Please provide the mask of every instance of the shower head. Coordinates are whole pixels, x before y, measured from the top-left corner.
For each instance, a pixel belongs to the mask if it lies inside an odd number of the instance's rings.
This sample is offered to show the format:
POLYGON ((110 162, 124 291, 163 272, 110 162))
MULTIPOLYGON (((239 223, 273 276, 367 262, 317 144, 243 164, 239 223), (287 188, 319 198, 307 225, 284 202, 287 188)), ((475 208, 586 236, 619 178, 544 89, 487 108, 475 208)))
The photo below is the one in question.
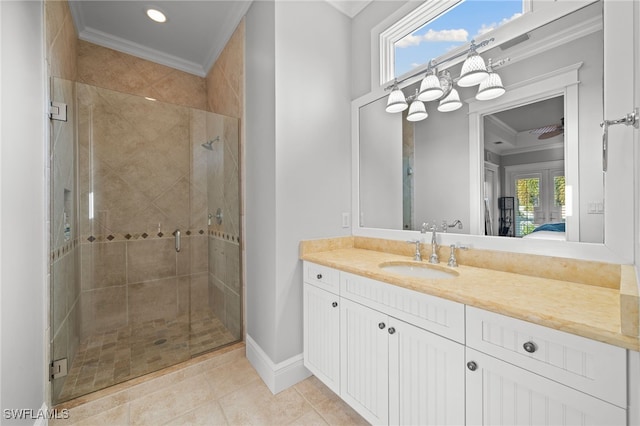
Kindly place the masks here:
POLYGON ((210 140, 200 145, 204 148, 208 150, 213 151, 212 143, 219 141, 220 137, 218 136, 212 140, 210 140))

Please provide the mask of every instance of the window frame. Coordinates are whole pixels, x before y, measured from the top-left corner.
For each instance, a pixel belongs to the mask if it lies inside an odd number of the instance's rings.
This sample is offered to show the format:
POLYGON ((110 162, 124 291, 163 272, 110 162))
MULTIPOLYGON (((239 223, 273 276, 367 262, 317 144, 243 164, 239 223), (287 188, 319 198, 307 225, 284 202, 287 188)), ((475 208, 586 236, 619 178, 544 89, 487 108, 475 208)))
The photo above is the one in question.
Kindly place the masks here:
MULTIPOLYGON (((407 12, 403 9, 399 10, 400 18, 396 13, 373 30, 377 34, 379 51, 379 77, 378 82, 381 87, 389 84, 395 79, 403 79, 407 76, 425 71, 428 67, 428 61, 439 58, 427 58, 425 63, 401 75, 395 75, 395 43, 423 26, 450 8, 456 6, 465 0, 426 0, 418 6, 407 12)), ((522 0, 523 8, 523 16, 532 11, 532 0, 522 0)), ((448 52, 446 56, 452 56, 468 48, 466 45, 448 52)), ((464 61, 464 57, 447 64, 449 66, 464 61)), ((499 29, 495 29, 488 34, 492 36, 499 29)))

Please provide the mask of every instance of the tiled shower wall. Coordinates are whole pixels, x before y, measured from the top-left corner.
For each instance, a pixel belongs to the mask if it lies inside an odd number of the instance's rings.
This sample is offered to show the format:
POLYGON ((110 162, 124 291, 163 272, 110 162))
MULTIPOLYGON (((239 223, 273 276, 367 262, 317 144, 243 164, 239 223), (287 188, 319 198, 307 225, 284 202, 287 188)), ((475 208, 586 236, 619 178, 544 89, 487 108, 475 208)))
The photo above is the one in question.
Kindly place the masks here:
POLYGON ((239 205, 238 127, 236 119, 207 113, 206 121, 210 134, 216 133, 212 146, 213 150, 206 156, 207 164, 207 175, 206 182, 224 182, 224 185, 207 185, 208 212, 211 217, 208 221, 209 239, 208 238, 209 254, 208 298, 211 309, 233 335, 239 339, 242 335, 241 312, 240 263, 240 224, 239 205), (221 129, 220 134, 212 129, 221 129))
POLYGON ((207 178, 207 159, 210 152, 200 145, 221 132, 223 128, 217 129, 213 114, 86 85, 78 84, 79 113, 81 270, 82 274, 82 335, 157 319, 189 321, 189 314, 208 309, 207 178), (174 233, 177 229, 182 233, 182 247, 178 253, 175 249, 174 233))
MULTIPOLYGON (((50 236, 50 266, 49 271, 51 287, 50 300, 50 326, 49 334, 53 360, 67 358, 70 364, 74 359, 80 339, 80 308, 79 251, 77 225, 77 174, 75 126, 74 113, 75 88, 74 84, 77 74, 76 62, 77 50, 77 40, 71 15, 67 1, 45 1, 46 57, 51 96, 53 100, 66 103, 69 109, 67 122, 57 121, 50 121, 50 158, 48 171, 50 190, 49 198, 50 210, 49 222, 50 236), (65 224, 69 225, 68 231, 65 235, 65 224)), ((51 391, 57 395, 64 384, 64 379, 54 381, 51 391)))

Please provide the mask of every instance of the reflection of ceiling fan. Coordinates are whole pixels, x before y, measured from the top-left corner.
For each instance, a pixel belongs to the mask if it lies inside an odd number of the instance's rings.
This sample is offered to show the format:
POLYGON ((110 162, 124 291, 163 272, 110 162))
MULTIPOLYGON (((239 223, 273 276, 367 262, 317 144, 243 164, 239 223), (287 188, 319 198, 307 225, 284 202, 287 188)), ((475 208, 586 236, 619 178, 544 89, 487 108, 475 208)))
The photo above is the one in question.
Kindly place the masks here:
POLYGON ((560 124, 549 125, 528 131, 532 134, 536 134, 539 135, 538 138, 540 140, 548 139, 552 137, 560 135, 564 133, 564 118, 562 118, 560 124))

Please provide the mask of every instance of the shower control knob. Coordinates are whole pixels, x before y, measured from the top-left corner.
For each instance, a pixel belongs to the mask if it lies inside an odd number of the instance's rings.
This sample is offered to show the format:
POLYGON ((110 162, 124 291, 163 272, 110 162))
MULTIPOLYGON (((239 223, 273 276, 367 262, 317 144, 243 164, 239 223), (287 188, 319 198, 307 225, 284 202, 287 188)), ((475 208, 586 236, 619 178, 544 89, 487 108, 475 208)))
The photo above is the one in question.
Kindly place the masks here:
POLYGON ((390 334, 394 334, 396 331, 394 327, 390 327, 388 330, 389 335, 390 334))
POLYGON ((533 342, 527 341, 529 342, 525 342, 523 345, 524 350, 529 353, 534 353, 537 349, 537 347, 535 343, 533 342))
POLYGON ((332 308, 333 306, 334 308, 338 306, 338 303, 334 301, 332 304, 332 308))
POLYGON ((384 329, 386 326, 384 322, 380 322, 378 325, 379 329, 384 329))
POLYGON ((320 280, 321 280, 323 276, 321 276, 323 275, 319 273, 318 275, 317 273, 317 279, 320 280))
POLYGON ((476 371, 478 367, 476 362, 472 361, 471 361, 467 363, 467 366, 470 371, 476 371))

